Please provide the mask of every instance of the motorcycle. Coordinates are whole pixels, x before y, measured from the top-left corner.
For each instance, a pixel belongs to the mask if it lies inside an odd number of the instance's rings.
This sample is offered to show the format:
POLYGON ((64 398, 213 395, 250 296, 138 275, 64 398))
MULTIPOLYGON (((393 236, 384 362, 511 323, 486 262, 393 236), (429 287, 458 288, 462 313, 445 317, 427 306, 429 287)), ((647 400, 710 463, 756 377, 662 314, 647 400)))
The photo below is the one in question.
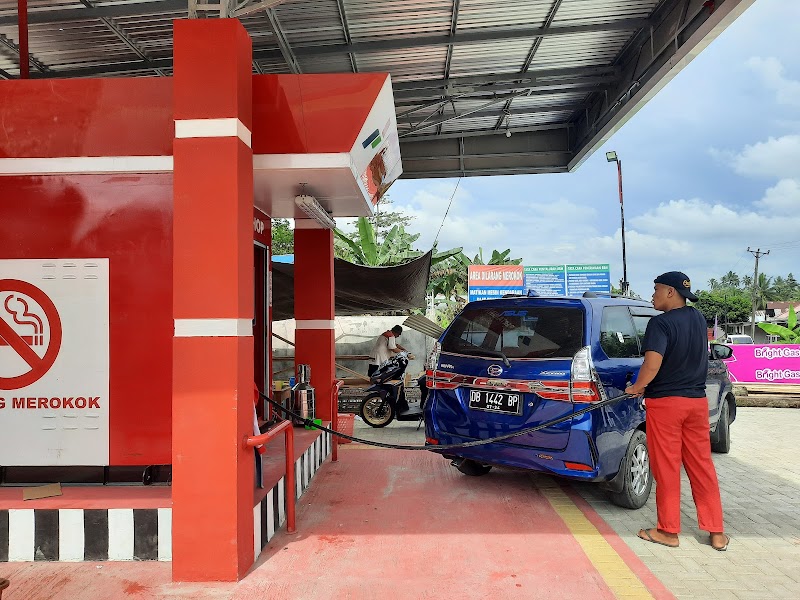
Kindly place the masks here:
POLYGON ((394 355, 374 372, 370 378, 372 386, 366 390, 366 395, 360 406, 359 413, 364 422, 373 427, 380 428, 387 426, 392 420, 405 421, 420 421, 422 417, 422 407, 410 407, 406 397, 404 381, 404 375, 409 362, 408 352, 404 351, 394 355))

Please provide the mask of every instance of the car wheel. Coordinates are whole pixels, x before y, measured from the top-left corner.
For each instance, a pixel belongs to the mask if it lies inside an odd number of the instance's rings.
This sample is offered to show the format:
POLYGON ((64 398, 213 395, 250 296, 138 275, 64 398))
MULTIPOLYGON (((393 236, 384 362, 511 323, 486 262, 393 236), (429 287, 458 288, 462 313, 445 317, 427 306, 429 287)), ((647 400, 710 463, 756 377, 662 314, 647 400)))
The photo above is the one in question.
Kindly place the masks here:
POLYGON ((456 466, 459 471, 464 474, 470 476, 481 476, 487 474, 492 470, 492 466, 479 463, 469 459, 462 459, 456 466))
POLYGON ((729 453, 730 449, 730 414, 727 400, 724 400, 720 410, 720 415, 715 432, 712 437, 711 448, 713 452, 725 454, 729 453))
POLYGON ((652 486, 652 475, 650 467, 649 455, 645 433, 638 429, 633 435, 629 443, 628 448, 621 467, 624 471, 623 489, 619 492, 610 494, 613 503, 626 508, 637 509, 645 505, 649 497, 652 486))

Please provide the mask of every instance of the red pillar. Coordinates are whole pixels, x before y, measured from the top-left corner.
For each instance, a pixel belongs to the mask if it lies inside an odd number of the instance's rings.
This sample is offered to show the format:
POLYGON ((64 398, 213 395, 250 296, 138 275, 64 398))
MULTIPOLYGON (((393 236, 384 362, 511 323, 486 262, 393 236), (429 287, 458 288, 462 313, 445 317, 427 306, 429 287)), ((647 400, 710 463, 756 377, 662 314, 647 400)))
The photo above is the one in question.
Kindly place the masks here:
POLYGON ((181 581, 236 581, 253 565, 253 538, 254 468, 253 451, 243 449, 242 440, 253 431, 253 344, 251 320, 253 316, 253 176, 250 137, 252 115, 251 40, 238 20, 176 20, 174 24, 174 113, 176 124, 174 147, 174 235, 173 310, 175 322, 173 388, 173 536, 173 579, 181 581))
POLYGON ((330 400, 335 372, 333 235, 332 230, 320 227, 315 221, 307 219, 297 219, 294 237, 294 262, 295 266, 294 289, 295 318, 296 322, 295 359, 296 364, 309 364, 311 368, 311 382, 316 394, 316 417, 325 420, 331 420, 330 400))

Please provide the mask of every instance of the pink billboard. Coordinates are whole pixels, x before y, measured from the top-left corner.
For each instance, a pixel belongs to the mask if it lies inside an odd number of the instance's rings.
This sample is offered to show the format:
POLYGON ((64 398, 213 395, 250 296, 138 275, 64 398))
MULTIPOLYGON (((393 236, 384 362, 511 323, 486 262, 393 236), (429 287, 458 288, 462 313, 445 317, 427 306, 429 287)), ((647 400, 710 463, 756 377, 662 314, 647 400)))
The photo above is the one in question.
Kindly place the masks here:
POLYGON ((733 349, 733 356, 725 361, 729 370, 731 381, 735 383, 782 384, 800 384, 800 345, 744 345, 738 344, 729 346, 733 349))

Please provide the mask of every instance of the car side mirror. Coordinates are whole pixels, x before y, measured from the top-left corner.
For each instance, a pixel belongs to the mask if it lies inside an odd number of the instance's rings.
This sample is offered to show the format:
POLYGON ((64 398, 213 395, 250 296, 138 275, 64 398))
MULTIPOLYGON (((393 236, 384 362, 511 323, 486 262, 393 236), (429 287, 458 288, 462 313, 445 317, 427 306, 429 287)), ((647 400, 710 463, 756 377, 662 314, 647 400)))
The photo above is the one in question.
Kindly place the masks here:
POLYGON ((717 360, 724 360, 729 358, 733 355, 733 350, 729 346, 720 344, 712 344, 710 348, 710 358, 717 360))

